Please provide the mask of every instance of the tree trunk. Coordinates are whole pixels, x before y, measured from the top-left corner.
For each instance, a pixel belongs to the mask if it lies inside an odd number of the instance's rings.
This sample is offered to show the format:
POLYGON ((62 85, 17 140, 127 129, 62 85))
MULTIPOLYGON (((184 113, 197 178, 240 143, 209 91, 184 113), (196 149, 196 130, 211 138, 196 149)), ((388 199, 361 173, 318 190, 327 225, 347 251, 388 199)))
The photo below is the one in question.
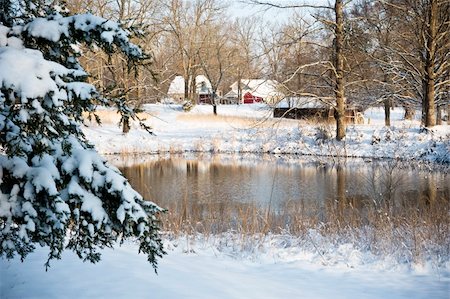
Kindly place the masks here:
POLYGON ((190 88, 191 94, 190 99, 193 104, 198 104, 198 100, 197 90, 196 79, 194 74, 192 74, 192 80, 190 88))
POLYGON ((189 98, 189 75, 186 75, 185 73, 184 80, 185 80, 184 83, 184 100, 188 100, 189 98))
POLYGON ((442 125, 442 107, 440 106, 437 107, 436 118, 436 124, 438 125, 442 125))
POLYGON ((391 109, 390 99, 385 99, 384 102, 385 122, 385 126, 389 127, 391 126, 390 117, 390 107, 391 109))
POLYGON ((238 79, 237 83, 238 81, 237 94, 237 101, 238 105, 240 105, 242 100, 242 95, 241 82, 241 78, 240 74, 238 79))
POLYGON ((447 112, 447 125, 450 125, 450 104, 445 104, 447 112))
POLYGON ((437 187, 435 181, 430 177, 432 176, 428 176, 427 179, 426 184, 425 194, 425 199, 427 202, 427 204, 430 204, 436 201, 437 195, 437 187))
POLYGON ((217 110, 216 95, 216 91, 214 90, 212 94, 212 98, 213 112, 214 115, 217 115, 217 110))
POLYGON ((344 169, 342 165, 338 164, 336 170, 336 182, 337 188, 336 192, 337 198, 337 214, 340 220, 344 220, 345 215, 344 211, 346 210, 346 201, 347 203, 346 194, 346 181, 344 169))
POLYGON ((335 15, 336 19, 335 32, 335 68, 336 84, 335 89, 336 105, 334 114, 336 121, 336 140, 342 140, 345 136, 346 127, 345 120, 345 97, 344 93, 345 89, 344 84, 345 84, 344 77, 344 55, 343 51, 344 41, 344 29, 343 0, 335 0, 335 15))
POLYGON ((130 130, 130 125, 129 118, 128 116, 124 116, 123 121, 123 126, 122 130, 124 134, 128 133, 130 130))
POLYGON ((413 120, 414 116, 414 109, 408 106, 404 106, 405 113, 404 114, 404 119, 407 120, 413 120))
POLYGON ((435 67, 436 46, 437 32, 437 25, 438 9, 437 0, 430 0, 429 15, 426 37, 427 37, 426 45, 425 74, 425 84, 424 113, 424 123, 425 127, 431 127, 436 125, 435 110, 435 78, 436 76, 434 71, 435 67))
POLYGON ((336 170, 336 175, 337 195, 337 200, 342 203, 344 203, 346 200, 346 181, 344 167, 343 169, 342 165, 338 164, 336 170))

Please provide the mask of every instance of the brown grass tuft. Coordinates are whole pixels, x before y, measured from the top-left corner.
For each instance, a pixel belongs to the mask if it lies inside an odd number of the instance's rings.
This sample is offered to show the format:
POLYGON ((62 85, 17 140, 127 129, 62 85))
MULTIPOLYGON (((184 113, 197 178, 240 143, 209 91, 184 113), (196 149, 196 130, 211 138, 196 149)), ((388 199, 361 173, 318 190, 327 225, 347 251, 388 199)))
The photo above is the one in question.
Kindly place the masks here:
MULTIPOLYGON (((95 113, 100 119, 102 124, 103 124, 112 125, 110 124, 116 125, 119 123, 120 119, 120 115, 117 111, 113 110, 103 110, 103 109, 95 112, 95 113)), ((89 114, 87 113, 83 113, 83 116, 86 121, 87 124, 92 125, 96 125, 95 119, 92 115, 92 119, 90 122, 88 119, 89 114)), ((151 119, 152 115, 149 114, 145 112, 137 114, 139 118, 144 119, 151 119)))
POLYGON ((297 123, 298 121, 287 119, 260 118, 234 116, 218 115, 206 114, 181 114, 176 117, 178 121, 190 122, 211 123, 224 123, 236 128, 243 128, 256 127, 261 128, 284 127, 291 127, 293 122, 297 123))

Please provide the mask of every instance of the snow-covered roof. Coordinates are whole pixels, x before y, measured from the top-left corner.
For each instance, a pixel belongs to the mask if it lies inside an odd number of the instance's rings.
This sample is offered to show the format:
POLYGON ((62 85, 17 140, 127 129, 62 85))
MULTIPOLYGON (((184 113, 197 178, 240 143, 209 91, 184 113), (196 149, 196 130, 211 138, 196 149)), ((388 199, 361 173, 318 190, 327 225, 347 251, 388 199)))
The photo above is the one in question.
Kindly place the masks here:
POLYGON ((236 98, 238 95, 239 94, 235 91, 231 90, 223 96, 226 98, 236 98))
MULTIPOLYGON (((250 92, 254 96, 265 98, 270 97, 278 97, 283 95, 277 90, 279 84, 276 80, 254 79, 241 79, 241 85, 242 93, 250 92)), ((238 88, 238 82, 235 82, 230 86, 232 90, 236 92, 238 88)))
POLYGON ((322 101, 316 98, 308 97, 287 97, 278 102, 276 106, 278 108, 291 108, 310 109, 314 109, 327 108, 330 106, 328 105, 322 101))
MULTIPOLYGON (((195 79, 196 85, 196 93, 201 94, 208 94, 212 92, 212 86, 209 80, 203 75, 197 75, 195 79)), ((168 95, 180 94, 184 94, 184 88, 185 80, 183 76, 176 76, 171 83, 168 90, 168 95)))
POLYGON ((184 78, 181 76, 176 76, 172 81, 170 84, 168 91, 168 94, 180 94, 184 93, 184 78))

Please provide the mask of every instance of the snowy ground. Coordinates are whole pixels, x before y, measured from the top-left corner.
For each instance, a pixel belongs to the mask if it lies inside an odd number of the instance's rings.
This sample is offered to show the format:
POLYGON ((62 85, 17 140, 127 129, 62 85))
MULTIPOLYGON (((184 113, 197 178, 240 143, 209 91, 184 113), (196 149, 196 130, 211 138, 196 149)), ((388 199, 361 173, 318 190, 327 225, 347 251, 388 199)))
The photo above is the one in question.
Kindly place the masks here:
POLYGON ((337 142, 332 138, 335 130, 333 124, 310 123, 302 121, 272 119, 270 110, 260 105, 224 105, 218 107, 219 118, 212 115, 212 107, 208 105, 199 105, 189 112, 183 112, 179 105, 146 105, 145 109, 152 117, 148 117, 148 122, 153 128, 156 136, 151 136, 133 123, 134 129, 124 137, 115 121, 106 122, 101 128, 93 124, 85 129, 87 135, 101 153, 107 154, 120 153, 159 153, 170 152, 174 153, 187 152, 265 153, 310 155, 318 157, 334 155, 355 157, 400 158, 410 160, 433 161, 450 163, 450 126, 445 124, 426 132, 420 129, 419 120, 409 121, 403 120, 403 109, 392 110, 392 125, 389 129, 384 127, 383 110, 376 108, 368 110, 365 115, 365 124, 348 126, 345 142, 337 142))
MULTIPOLYGON (((449 298, 450 263, 438 270, 431 262, 423 265, 399 264, 394 261, 382 260, 353 248, 351 244, 343 244, 323 255, 312 247, 300 248, 287 239, 270 238, 261 244, 258 250, 254 248, 238 252, 225 240, 199 240, 192 243, 180 238, 165 241, 168 253, 160 262, 157 276, 143 256, 136 254, 138 248, 130 242, 104 251, 102 261, 96 265, 84 263, 71 253, 66 251, 61 261, 54 261, 49 271, 45 272, 44 264, 48 251, 39 248, 22 263, 17 259, 10 261, 0 260, 0 298, 246 298, 449 298)), ((134 124, 131 132, 124 136, 113 120, 104 120, 105 124, 101 127, 94 125, 84 128, 87 136, 103 154, 122 153, 146 153, 199 151, 214 152, 289 153, 313 155, 317 157, 338 153, 343 156, 374 157, 400 157, 407 160, 450 161, 450 125, 437 126, 430 132, 420 132, 418 121, 403 121, 401 109, 392 111, 393 127, 389 130, 383 127, 383 112, 380 108, 367 111, 364 125, 349 126, 345 143, 337 143, 323 135, 333 131, 332 126, 287 120, 276 122, 267 119, 271 112, 260 105, 218 106, 219 120, 213 117, 211 106, 198 106, 189 113, 182 112, 180 106, 146 105, 145 110, 155 116, 148 121, 157 136, 150 136, 134 124)))
POLYGON ((165 242, 169 246, 168 254, 160 262, 158 275, 154 274, 152 267, 146 261, 145 256, 136 254, 138 247, 131 243, 104 251, 102 261, 95 265, 84 263, 71 253, 65 253, 61 261, 54 261, 49 272, 44 272, 43 262, 46 258, 46 252, 41 249, 30 255, 22 265, 19 260, 9 261, 0 261, 0 298, 151 298, 155 299, 206 298, 228 299, 235 298, 430 298, 448 298, 450 278, 450 272, 439 273, 425 267, 410 269, 400 267, 392 268, 387 261, 372 262, 348 245, 342 245, 333 258, 322 257, 312 252, 304 252, 297 248, 283 248, 278 246, 266 248, 264 253, 252 255, 251 259, 220 251, 210 242, 206 241, 187 247, 185 240, 165 242))

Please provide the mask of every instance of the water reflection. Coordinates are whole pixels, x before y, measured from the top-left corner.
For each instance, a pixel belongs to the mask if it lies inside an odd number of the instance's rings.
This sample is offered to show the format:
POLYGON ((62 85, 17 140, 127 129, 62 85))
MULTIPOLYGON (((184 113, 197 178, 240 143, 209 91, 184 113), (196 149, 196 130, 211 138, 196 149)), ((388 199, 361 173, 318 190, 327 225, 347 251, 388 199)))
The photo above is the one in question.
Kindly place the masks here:
POLYGON ((272 159, 244 159, 238 156, 217 156, 195 157, 170 156, 120 168, 136 189, 146 198, 154 201, 163 207, 187 201, 193 203, 209 202, 232 203, 255 203, 261 206, 271 205, 275 210, 289 202, 313 203, 322 207, 329 203, 344 203, 350 200, 356 206, 360 206, 369 201, 379 205, 387 204, 393 207, 400 207, 406 204, 413 205, 418 199, 431 201, 437 198, 449 198, 450 190, 450 181, 447 175, 439 172, 431 173, 424 171, 401 168, 396 161, 366 163, 359 160, 338 165, 310 162, 300 159, 287 161, 272 159))
MULTIPOLYGON (((177 156, 153 157, 144 162, 129 160, 111 161, 119 166, 134 187, 146 198, 169 210, 161 217, 163 230, 175 234, 194 234, 213 235, 232 232, 243 240, 250 240, 269 233, 293 235, 307 244, 311 241, 310 232, 317 232, 336 244, 353 243, 354 248, 365 248, 377 255, 396 256, 401 263, 433 259, 438 264, 442 264, 450 254, 449 240, 450 236, 450 181, 445 172, 431 172, 418 169, 407 168, 398 161, 366 162, 359 160, 347 160, 345 164, 314 162, 303 159, 256 156, 251 157, 219 155, 202 155, 195 157, 177 156)), ((328 250, 329 244, 325 242, 320 250, 328 250)))

